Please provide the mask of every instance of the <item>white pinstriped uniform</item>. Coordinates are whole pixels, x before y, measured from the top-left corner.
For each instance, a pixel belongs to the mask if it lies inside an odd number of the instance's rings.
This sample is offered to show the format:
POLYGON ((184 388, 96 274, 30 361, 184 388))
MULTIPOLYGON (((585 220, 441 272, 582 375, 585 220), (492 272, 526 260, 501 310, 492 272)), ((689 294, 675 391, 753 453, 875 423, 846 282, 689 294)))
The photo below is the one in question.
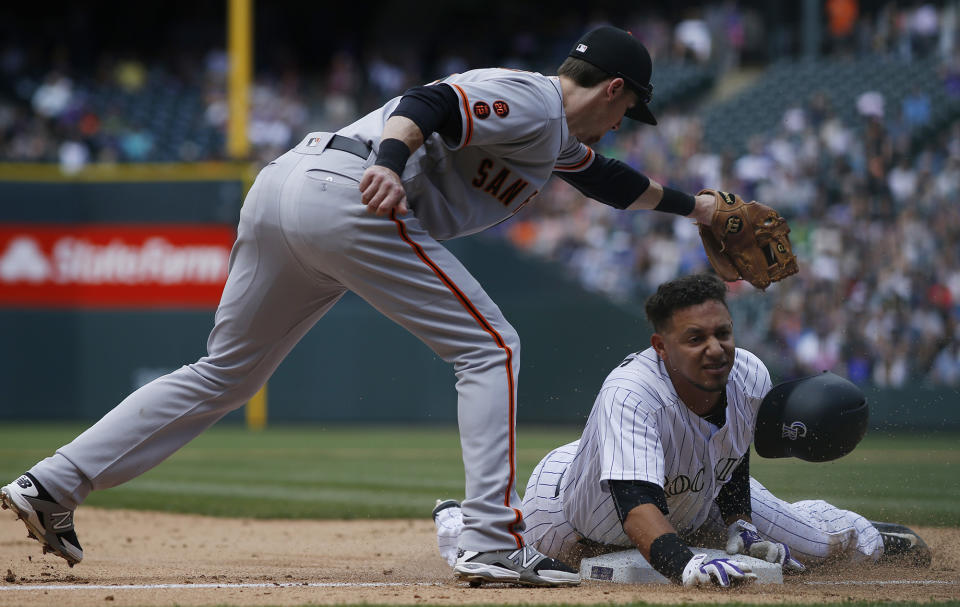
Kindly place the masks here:
POLYGON ((607 486, 608 480, 633 480, 650 482, 665 487, 671 522, 680 534, 695 530, 706 521, 714 498, 750 447, 756 414, 763 396, 771 387, 769 374, 758 358, 745 350, 737 349, 733 367, 727 383, 727 423, 720 429, 695 414, 679 399, 665 367, 653 349, 628 356, 606 379, 598 395, 580 441, 580 445, 561 487, 563 507, 571 523, 581 534, 604 544, 631 545, 619 522, 607 486))
MULTIPOLYGON (((631 355, 608 375, 597 397, 581 439, 555 449, 538 464, 528 482, 522 508, 526 525, 524 540, 551 557, 572 559, 572 550, 580 539, 626 548, 634 546, 619 521, 608 486, 609 480, 633 480, 651 482, 664 487, 669 511, 668 519, 681 535, 703 530, 721 531, 725 528, 714 500, 752 444, 757 409, 771 386, 770 375, 761 361, 749 351, 738 348, 726 388, 726 423, 720 429, 691 412, 679 399, 663 363, 652 348, 631 355)), ((796 558, 808 565, 842 553, 852 560, 879 558, 883 544, 876 529, 863 517, 819 500, 807 500, 791 504, 777 498, 751 477, 752 519, 763 536, 788 545, 796 558)))

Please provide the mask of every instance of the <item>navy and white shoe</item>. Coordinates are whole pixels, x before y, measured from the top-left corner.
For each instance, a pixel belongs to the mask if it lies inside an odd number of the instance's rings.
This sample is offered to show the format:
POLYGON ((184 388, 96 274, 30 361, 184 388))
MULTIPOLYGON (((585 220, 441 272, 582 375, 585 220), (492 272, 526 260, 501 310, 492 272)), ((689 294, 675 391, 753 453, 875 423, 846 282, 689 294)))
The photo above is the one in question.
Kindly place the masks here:
POLYGON ((42 544, 44 553, 52 553, 65 559, 70 567, 81 561, 83 557, 83 552, 74 529, 73 517, 74 511, 59 505, 30 473, 25 473, 16 480, 0 489, 0 505, 4 509, 11 509, 26 526, 28 530, 28 537, 38 540, 42 544))
POLYGON ((529 546, 522 548, 480 552, 460 550, 454 568, 455 575, 461 580, 465 580, 475 587, 485 582, 518 584, 522 585, 554 587, 561 586, 575 586, 580 584, 580 573, 561 562, 546 556, 529 546))

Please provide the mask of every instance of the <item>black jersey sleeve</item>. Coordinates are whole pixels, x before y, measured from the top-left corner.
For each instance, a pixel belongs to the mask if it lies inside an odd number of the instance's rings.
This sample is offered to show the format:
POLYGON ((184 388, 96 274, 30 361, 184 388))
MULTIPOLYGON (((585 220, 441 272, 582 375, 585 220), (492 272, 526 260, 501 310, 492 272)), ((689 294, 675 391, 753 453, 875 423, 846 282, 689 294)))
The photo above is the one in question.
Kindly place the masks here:
POLYGON ((568 172, 555 171, 555 174, 587 196, 603 203, 619 209, 624 209, 631 205, 650 185, 649 178, 621 161, 596 154, 592 162, 584 170, 568 172))
POLYGON ((459 140, 461 136, 461 123, 459 109, 459 99, 455 91, 449 85, 442 83, 415 87, 406 91, 391 116, 402 116, 410 119, 419 127, 425 140, 430 134, 436 132, 449 139, 455 141, 459 140))

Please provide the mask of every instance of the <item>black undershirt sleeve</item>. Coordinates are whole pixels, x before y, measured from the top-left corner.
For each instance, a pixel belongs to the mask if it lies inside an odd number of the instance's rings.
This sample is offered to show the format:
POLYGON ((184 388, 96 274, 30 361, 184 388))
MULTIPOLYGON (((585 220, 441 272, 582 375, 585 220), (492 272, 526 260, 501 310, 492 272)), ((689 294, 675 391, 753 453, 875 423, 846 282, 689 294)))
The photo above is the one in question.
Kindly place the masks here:
POLYGON ((627 516, 632 509, 642 504, 649 503, 655 504, 665 516, 669 513, 663 488, 656 484, 647 481, 625 480, 609 480, 608 484, 621 524, 625 522, 627 516))
POLYGON ((443 82, 438 84, 414 87, 405 92, 391 116, 402 116, 410 119, 419 127, 425 140, 432 133, 437 132, 449 140, 456 142, 460 140, 462 128, 458 97, 453 88, 443 82))
POLYGON ((574 172, 555 171, 555 174, 585 195, 607 205, 620 209, 626 209, 651 185, 649 178, 621 161, 596 154, 590 166, 582 171, 574 172))
POLYGON ((733 472, 730 480, 723 485, 714 501, 718 507, 725 522, 727 518, 736 515, 750 515, 752 511, 749 478, 749 450, 744 456, 741 462, 733 472))

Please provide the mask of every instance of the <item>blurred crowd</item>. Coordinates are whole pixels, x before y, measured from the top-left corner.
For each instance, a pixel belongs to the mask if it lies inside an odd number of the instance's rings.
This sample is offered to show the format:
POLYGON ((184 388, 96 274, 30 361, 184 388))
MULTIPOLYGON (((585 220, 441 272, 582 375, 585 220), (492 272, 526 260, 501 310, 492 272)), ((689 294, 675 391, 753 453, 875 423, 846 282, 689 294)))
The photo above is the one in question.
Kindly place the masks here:
MULTIPOLYGON (((911 156, 903 147, 909 139, 896 140, 877 118, 864 117, 870 137, 857 139, 825 114, 818 118, 810 106, 793 110, 807 118, 797 131, 756 138, 747 154, 736 159, 702 150, 699 119, 683 115, 665 115, 658 127, 619 136, 600 151, 640 166, 656 181, 695 192, 704 187, 719 187, 773 205, 788 218, 801 273, 760 293, 742 282, 730 286, 739 342, 764 358, 776 376, 785 379, 829 369, 859 381, 897 387, 921 378, 930 384, 960 386, 960 209, 955 202, 960 196, 960 122, 911 156)), ((709 268, 696 228, 689 219, 652 213, 624 213, 589 201, 556 179, 539 198, 498 231, 519 249, 564 264, 581 284, 630 306, 640 301, 662 281, 709 268)))
MULTIPOLYGON (((227 113, 226 86, 227 59, 224 50, 212 50, 174 71, 164 64, 150 64, 137 57, 106 53, 93 73, 78 73, 67 65, 58 65, 38 77, 26 60, 30 53, 24 48, 12 45, 0 49, 0 160, 24 162, 58 162, 65 173, 80 171, 87 163, 223 160, 227 113)), ((255 80, 250 95, 251 110, 248 134, 257 159, 273 157, 308 128, 309 114, 297 73, 255 80)))
MULTIPOLYGON (((859 124, 845 124, 822 91, 813 91, 784 114, 778 131, 755 135, 744 152, 706 149, 699 114, 666 112, 656 128, 641 128, 604 138, 598 151, 638 167, 661 183, 692 193, 706 187, 728 190, 772 205, 788 218, 801 273, 760 293, 742 281, 731 286, 733 308, 739 343, 761 355, 776 378, 787 379, 829 369, 860 382, 891 387, 918 384, 960 387, 960 206, 960 120, 930 134, 930 96, 920 90, 906 95, 895 108, 876 91, 866 91, 855 98, 859 124)), ((623 213, 590 201, 556 179, 537 200, 498 233, 529 254, 563 263, 582 285, 630 306, 642 301, 661 282, 686 273, 709 269, 696 226, 688 219, 652 213, 623 213)), ((878 44, 870 48, 907 57, 944 52, 951 58, 956 50, 941 41, 944 29, 935 28, 929 38, 912 36, 908 27, 905 42, 892 39, 880 46, 875 36, 862 36, 878 44)), ((954 103, 960 102, 956 81, 957 59, 946 62, 939 85, 954 103)))
MULTIPOLYGON (((856 101, 860 124, 844 124, 825 95, 813 90, 783 117, 781 129, 752 137, 746 152, 707 149, 698 111, 662 111, 659 126, 627 129, 600 142, 599 151, 633 165, 661 183, 687 191, 716 186, 773 205, 789 219, 802 273, 761 293, 738 282, 730 287, 739 343, 761 355, 779 380, 831 368, 855 381, 897 387, 913 382, 960 387, 960 206, 960 121, 928 137, 931 99, 919 92, 892 109, 867 93, 856 101)), ((35 48, 22 39, 0 42, 0 161, 56 162, 68 173, 94 162, 195 161, 224 159, 227 57, 221 48, 172 60, 154 61, 123 52, 103 52, 95 69, 79 72, 66 57, 53 55, 38 70, 35 48)), ((330 53, 319 75, 288 63, 257 73, 251 97, 250 135, 253 161, 262 164, 279 155, 308 131, 335 129, 413 85, 474 66, 501 65, 551 73, 585 25, 580 18, 550 22, 550 31, 516 31, 507 39, 491 36, 484 48, 453 39, 434 41, 431 47, 373 48, 364 52, 348 44, 330 53)), ((586 200, 572 188, 554 178, 533 203, 492 233, 531 255, 561 263, 584 287, 636 307, 661 281, 708 268, 696 227, 689 220, 656 213, 623 213, 586 200)), ((857 0, 825 0, 826 51, 832 54, 892 54, 902 58, 938 55, 945 66, 940 84, 951 98, 960 99, 960 67, 955 40, 958 24, 957 3, 890 3, 867 16, 859 15, 857 0)), ((653 59, 710 63, 722 74, 747 62, 765 61, 784 43, 783 32, 766 24, 757 10, 724 0, 669 18, 659 14, 637 14, 626 25, 649 46, 653 59)))
MULTIPOLYGON (((0 21, 0 161, 58 162, 65 172, 78 172, 88 163, 223 160, 227 117, 227 55, 222 47, 180 49, 152 58, 126 50, 102 49, 90 65, 80 65, 68 49, 28 35, 14 27, 7 37, 0 21)), ((258 63, 250 100, 249 136, 253 161, 266 164, 310 131, 336 129, 413 86, 474 67, 500 66, 553 73, 569 51, 570 45, 585 29, 606 22, 607 15, 598 10, 585 26, 581 12, 561 9, 546 18, 536 6, 512 8, 536 12, 541 17, 522 28, 500 21, 491 24, 490 35, 477 39, 453 8, 446 17, 427 14, 418 5, 402 10, 381 5, 382 19, 370 22, 364 34, 374 39, 368 46, 350 37, 325 48, 325 62, 316 70, 288 56, 298 52, 291 49, 258 63), (413 44, 394 35, 402 18, 420 21, 426 18, 447 19, 447 27, 430 32, 413 44)), ((729 0, 686 11, 679 21, 669 19, 655 8, 632 14, 617 22, 645 41, 655 60, 712 61, 735 67, 742 55, 760 56, 763 52, 764 25, 757 10, 729 0)))

